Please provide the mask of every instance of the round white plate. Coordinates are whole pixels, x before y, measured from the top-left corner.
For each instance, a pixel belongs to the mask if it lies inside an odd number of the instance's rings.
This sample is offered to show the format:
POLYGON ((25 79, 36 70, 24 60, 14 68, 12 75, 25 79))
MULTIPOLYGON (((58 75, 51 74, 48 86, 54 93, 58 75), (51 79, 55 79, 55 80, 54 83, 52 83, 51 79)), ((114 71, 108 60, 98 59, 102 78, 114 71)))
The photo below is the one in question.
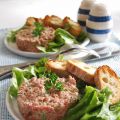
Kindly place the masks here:
POLYGON ((24 120, 24 119, 21 114, 19 110, 17 102, 15 98, 11 98, 9 95, 9 89, 6 95, 6 105, 8 110, 12 117, 16 120, 24 120))
POLYGON ((20 55, 21 56, 33 58, 37 58, 49 56, 55 54, 55 52, 44 53, 40 53, 28 52, 23 51, 19 50, 16 44, 17 43, 8 42, 6 38, 4 41, 4 43, 7 49, 16 54, 20 55))
MULTIPOLYGON (((51 55, 56 54, 56 52, 42 53, 41 53, 27 52, 19 50, 16 44, 17 43, 8 42, 7 39, 7 35, 5 39, 4 38, 4 43, 6 47, 6 48, 12 52, 21 56, 33 58, 37 58, 51 56, 51 55)), ((83 46, 84 46, 88 45, 89 41, 89 39, 87 39, 82 43, 80 44, 83 46)), ((8 32, 8 34, 9 34, 9 33, 8 32)))

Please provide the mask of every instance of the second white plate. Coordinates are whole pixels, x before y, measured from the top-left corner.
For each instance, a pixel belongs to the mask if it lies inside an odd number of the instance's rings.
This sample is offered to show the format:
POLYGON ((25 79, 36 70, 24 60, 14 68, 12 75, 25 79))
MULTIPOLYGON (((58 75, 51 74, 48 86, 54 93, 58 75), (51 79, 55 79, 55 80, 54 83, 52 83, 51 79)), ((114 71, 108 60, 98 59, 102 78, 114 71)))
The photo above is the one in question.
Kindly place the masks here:
MULTIPOLYGON (((4 38, 4 43, 7 49, 16 54, 20 55, 21 56, 33 58, 37 58, 50 56, 54 54, 56 54, 56 52, 42 53, 41 51, 41 53, 27 52, 19 50, 16 44, 17 43, 8 42, 7 39, 7 35, 5 39, 4 38)), ((80 44, 83 46, 85 46, 89 44, 90 40, 88 39, 87 39, 82 43, 80 44)), ((8 34, 9 34, 9 33, 8 32, 8 34)))

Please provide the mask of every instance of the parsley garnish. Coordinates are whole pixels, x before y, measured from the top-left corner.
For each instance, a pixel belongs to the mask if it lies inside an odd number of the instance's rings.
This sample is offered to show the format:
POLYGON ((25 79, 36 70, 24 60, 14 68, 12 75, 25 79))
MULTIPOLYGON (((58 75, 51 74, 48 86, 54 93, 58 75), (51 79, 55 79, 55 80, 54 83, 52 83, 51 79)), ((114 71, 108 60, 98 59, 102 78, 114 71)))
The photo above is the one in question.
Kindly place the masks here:
POLYGON ((46 81, 45 84, 45 88, 47 91, 51 89, 55 89, 55 90, 59 91, 63 90, 63 83, 59 81, 57 81, 58 77, 55 73, 49 72, 45 75, 47 79, 48 78, 50 79, 46 81))
POLYGON ((55 84, 55 88, 60 91, 64 90, 63 89, 63 83, 62 82, 58 82, 55 84))
POLYGON ((48 71, 46 67, 46 62, 49 60, 47 58, 43 58, 41 59, 35 64, 35 68, 36 74, 39 78, 47 78, 49 79, 45 81, 45 88, 47 92, 49 90, 52 89, 59 91, 63 90, 63 83, 57 80, 58 78, 58 76, 54 73, 50 71, 48 71))
POLYGON ((41 58, 35 65, 35 69, 37 77, 41 77, 39 78, 44 77, 44 73, 45 74, 47 70, 45 65, 48 60, 47 58, 41 58))
POLYGON ((44 28, 43 24, 39 23, 40 22, 36 22, 34 23, 35 29, 33 31, 33 33, 32 33, 35 37, 40 36, 41 32, 45 29, 44 28))

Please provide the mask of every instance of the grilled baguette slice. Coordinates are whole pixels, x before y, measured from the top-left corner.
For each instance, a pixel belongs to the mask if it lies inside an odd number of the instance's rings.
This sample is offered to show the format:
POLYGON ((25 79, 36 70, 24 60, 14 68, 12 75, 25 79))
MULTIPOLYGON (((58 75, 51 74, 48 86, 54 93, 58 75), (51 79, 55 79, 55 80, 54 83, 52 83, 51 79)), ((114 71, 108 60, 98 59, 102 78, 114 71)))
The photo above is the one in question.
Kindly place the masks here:
POLYGON ((26 21, 26 25, 29 26, 34 26, 35 21, 36 22, 40 22, 39 23, 43 24, 43 20, 41 18, 29 17, 28 17, 26 21))
POLYGON ((76 22, 75 22, 68 17, 65 17, 63 21, 64 29, 65 29, 71 33, 71 34, 75 36, 79 36, 82 29, 81 29, 80 25, 76 22))
POLYGON ((44 19, 44 24, 45 26, 49 26, 55 28, 55 29, 60 28, 64 27, 63 26, 63 21, 60 17, 53 15, 52 16, 46 15, 44 19))
POLYGON ((119 78, 115 72, 108 66, 106 65, 104 65, 100 67, 96 70, 94 78, 95 83, 98 89, 100 89, 100 90, 106 87, 110 88, 110 89, 112 93, 112 94, 109 99, 111 104, 114 104, 120 101, 120 82, 119 78))
POLYGON ((46 64, 47 69, 57 74, 58 76, 63 77, 68 77, 70 75, 66 70, 66 61, 54 60, 49 60, 46 64))
POLYGON ((67 63, 67 67, 66 67, 68 72, 69 72, 75 76, 86 82, 86 83, 94 85, 95 84, 94 81, 94 74, 96 70, 96 68, 89 65, 83 62, 75 60, 68 60, 67 63))

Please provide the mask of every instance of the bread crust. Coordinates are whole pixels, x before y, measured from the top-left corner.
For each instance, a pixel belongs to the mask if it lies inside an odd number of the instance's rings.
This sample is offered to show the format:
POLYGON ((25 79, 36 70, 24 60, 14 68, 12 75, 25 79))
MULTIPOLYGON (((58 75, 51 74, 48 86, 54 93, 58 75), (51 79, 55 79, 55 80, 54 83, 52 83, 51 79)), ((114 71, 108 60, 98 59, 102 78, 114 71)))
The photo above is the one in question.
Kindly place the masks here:
POLYGON ((47 26, 53 27, 55 29, 64 27, 63 26, 63 21, 60 17, 53 15, 52 16, 46 15, 44 19, 44 25, 47 26))
POLYGON ((66 61, 54 60, 48 60, 48 62, 46 64, 47 69, 55 73, 60 77, 68 77, 70 75, 66 70, 66 61))
POLYGON ((65 29, 71 33, 71 34, 75 36, 79 36, 81 31, 81 29, 80 25, 76 22, 75 22, 68 17, 65 17, 63 20, 64 29, 65 29))
POLYGON ((96 85, 98 89, 102 90, 103 88, 107 87, 111 90, 112 94, 109 99, 110 103, 113 104, 114 104, 120 101, 120 91, 119 93, 120 87, 120 82, 119 78, 115 72, 110 67, 106 65, 105 65, 98 67, 98 68, 95 73, 94 80, 96 85))
POLYGON ((68 60, 67 63, 67 67, 66 67, 68 72, 69 72, 78 78, 79 78, 89 84, 94 85, 95 84, 94 81, 94 73, 96 69, 97 68, 88 65, 82 62, 74 60, 68 60), (91 69, 92 72, 90 72, 86 69, 90 69, 89 70, 91 69), (83 67, 80 66, 85 66, 85 68, 83 67))
POLYGON ((26 25, 29 26, 34 26, 35 21, 36 22, 40 22, 39 23, 43 24, 43 20, 41 18, 29 17, 28 17, 26 21, 26 25))

